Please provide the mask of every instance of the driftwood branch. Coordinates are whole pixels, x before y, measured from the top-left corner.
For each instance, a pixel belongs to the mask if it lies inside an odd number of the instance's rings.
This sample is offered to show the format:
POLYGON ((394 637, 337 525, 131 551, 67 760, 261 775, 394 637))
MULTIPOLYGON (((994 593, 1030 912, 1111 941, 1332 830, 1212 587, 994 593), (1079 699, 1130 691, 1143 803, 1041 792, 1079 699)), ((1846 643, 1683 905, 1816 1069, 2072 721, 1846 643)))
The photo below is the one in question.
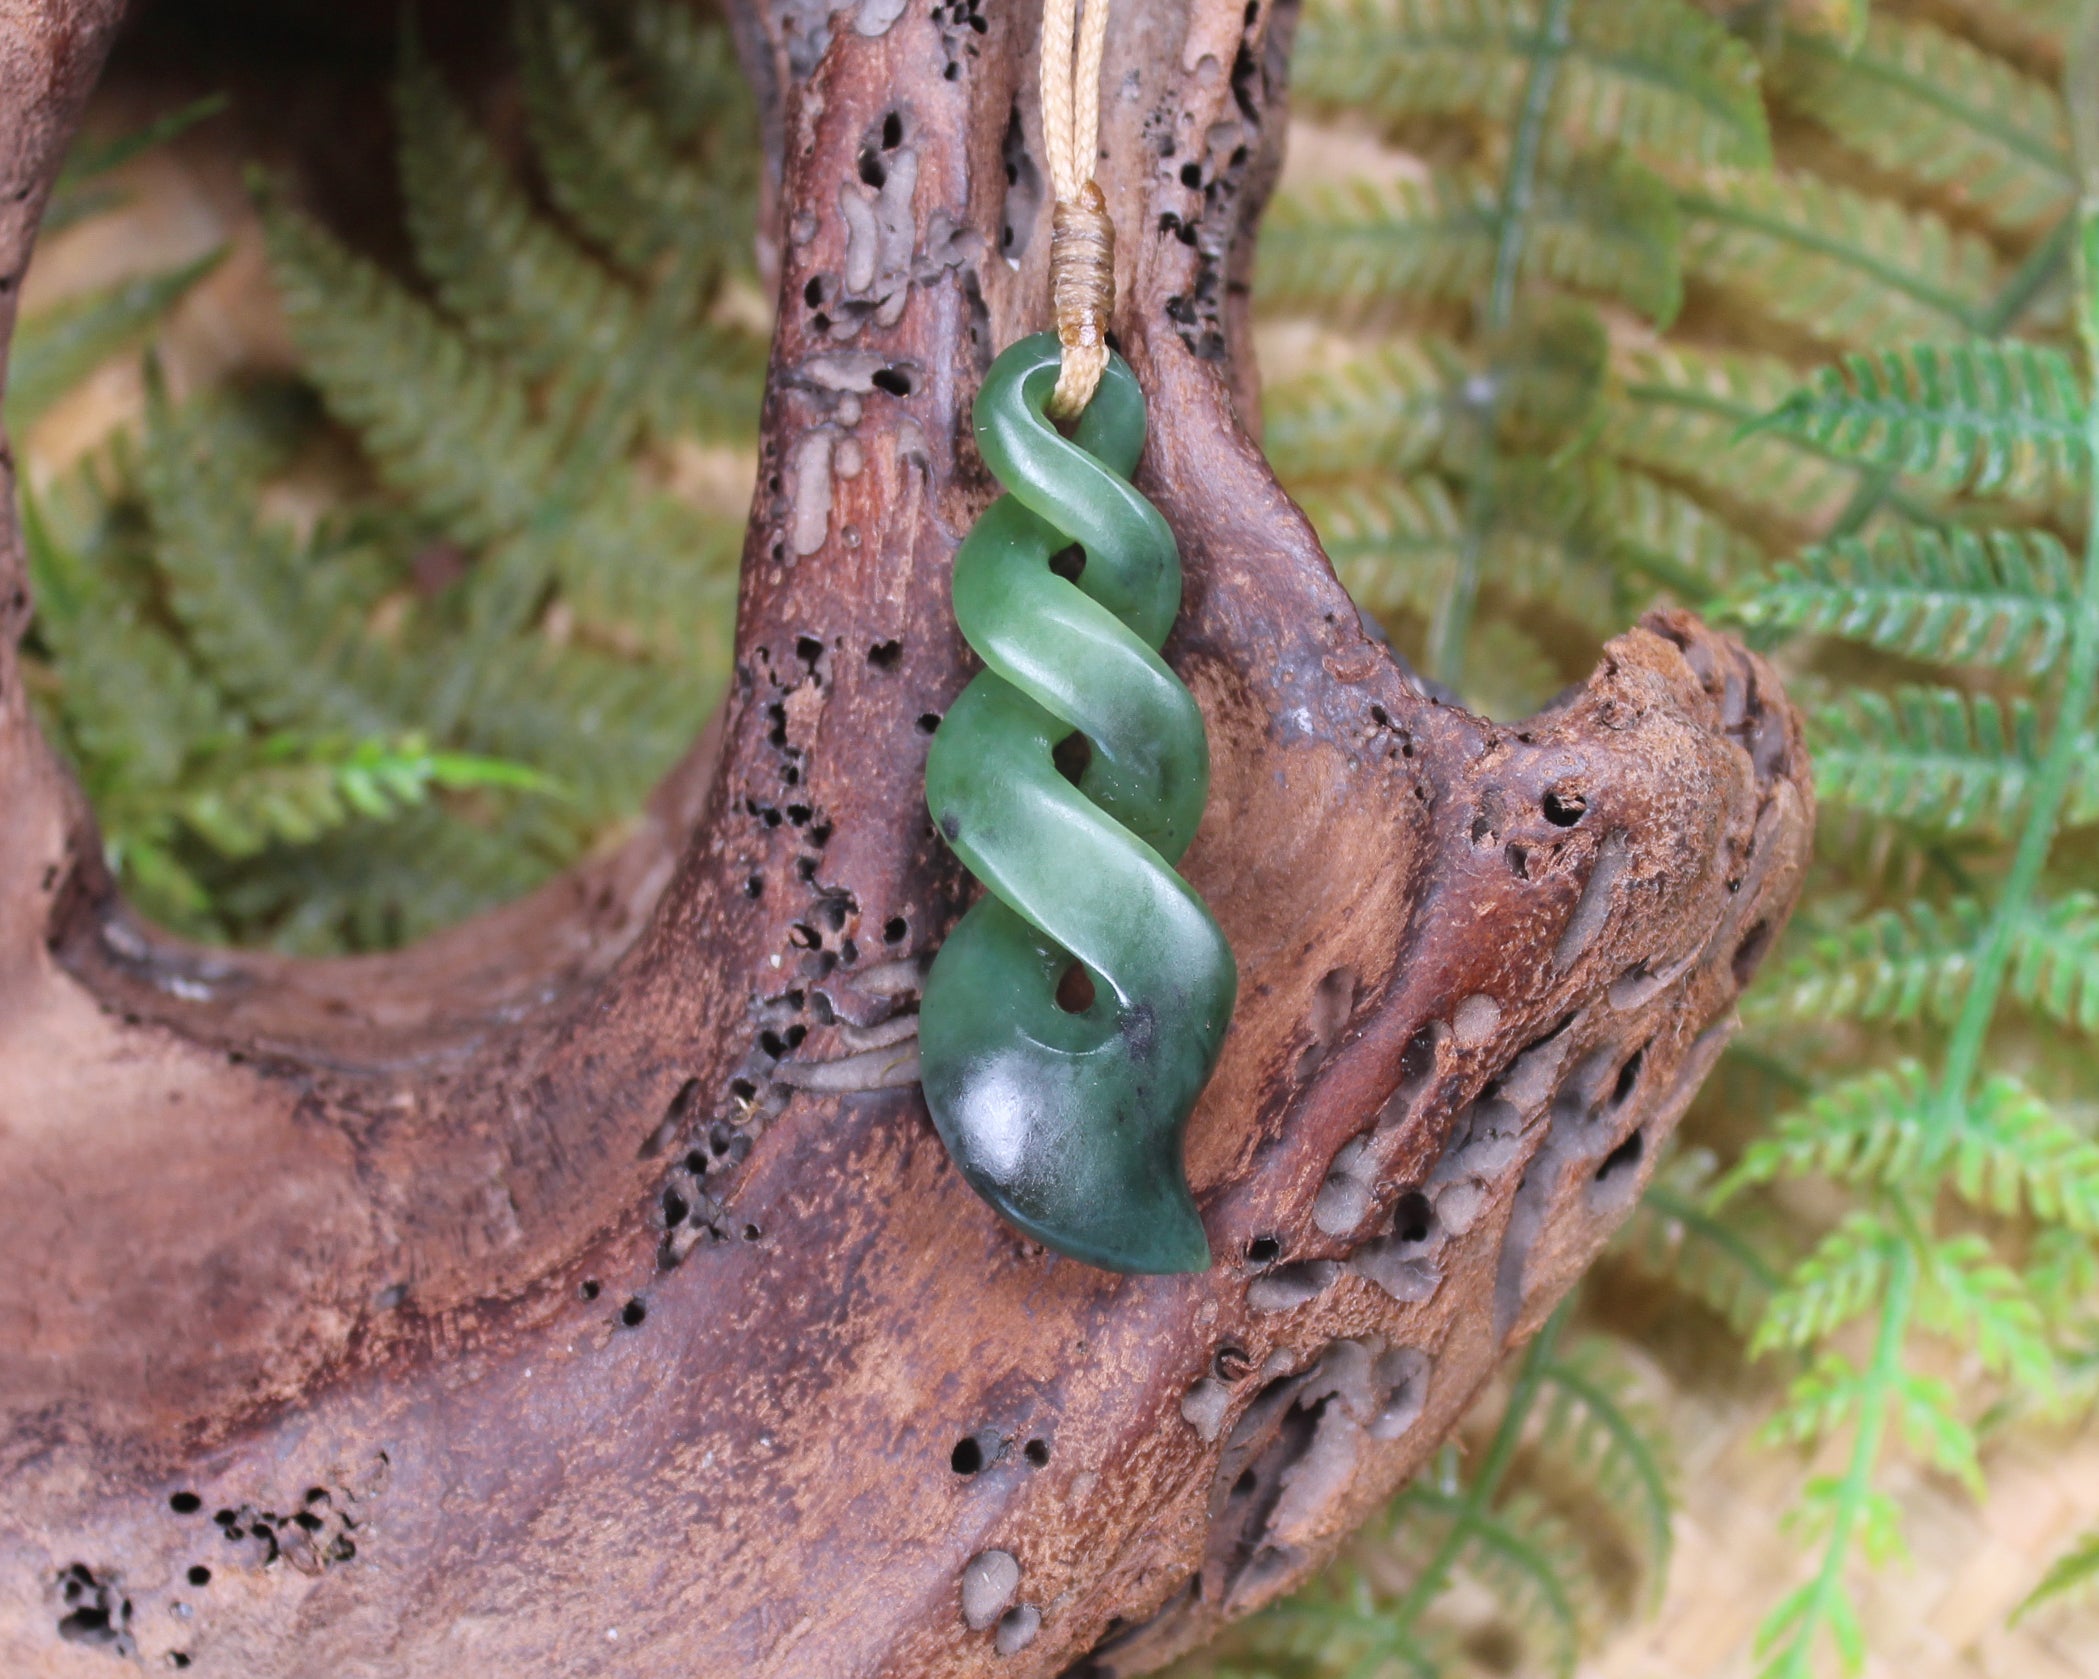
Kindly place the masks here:
MULTIPOLYGON (((1525 725, 1497 727, 1429 696, 1374 642, 1238 421, 1255 397, 1244 304, 1252 226, 1280 145, 1288 13, 1238 0, 1118 0, 1100 170, 1121 233, 1118 335, 1153 400, 1143 484, 1181 535, 1190 587, 1171 657, 1208 715, 1216 786, 1188 867, 1239 953, 1242 1000, 1220 1071, 1190 1126, 1190 1172, 1220 1264, 1202 1277, 1116 1278, 1043 1254, 994 1220, 946 1163, 910 1079, 917 982, 967 885, 927 828, 920 791, 928 734, 968 671, 945 601, 953 549, 992 491, 968 443, 967 405, 995 348, 1042 323, 1048 225, 1032 86, 1035 9, 971 0, 744 0, 735 22, 777 150, 764 238, 781 300, 727 710, 628 852, 507 911, 395 956, 311 964, 186 948, 137 923, 110 891, 88 815, 31 727, 13 654, 29 611, 14 525, 0 526, 0 1623, 0 1670, 89 1675, 122 1653, 207 1674, 1121 1675, 1144 1670, 1297 1582, 1426 1459, 1511 1345, 1532 1331, 1626 1211, 1727 1032, 1734 1000, 1796 894, 1811 814, 1797 722, 1762 663, 1678 613, 1614 641, 1587 687, 1525 725)), ((115 8, 0 0, 0 319, 115 8)))

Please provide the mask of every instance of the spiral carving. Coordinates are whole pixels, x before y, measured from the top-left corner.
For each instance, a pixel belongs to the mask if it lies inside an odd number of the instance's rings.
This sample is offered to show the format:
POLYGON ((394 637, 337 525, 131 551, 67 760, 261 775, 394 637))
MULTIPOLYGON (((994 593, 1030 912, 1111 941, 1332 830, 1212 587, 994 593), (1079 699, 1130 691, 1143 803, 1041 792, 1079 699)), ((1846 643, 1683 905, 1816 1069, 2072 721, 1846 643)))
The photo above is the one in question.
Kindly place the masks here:
POLYGON ((919 1045, 924 1092, 940 1135, 968 1181, 1009 1221, 1055 1249, 1100 1267, 1133 1273, 1202 1270, 1210 1254, 1180 1158, 1186 1118, 1214 1067, 1236 996, 1236 964, 1215 919, 1173 868, 1194 836, 1208 790, 1208 749, 1200 710, 1158 652, 1180 608, 1181 573, 1176 541, 1162 516, 1128 481, 1145 441, 1145 401, 1128 364, 1116 355, 1068 440, 1044 418, 1062 353, 1052 333, 1020 340, 994 362, 973 410, 980 453, 1006 490, 981 516, 955 558, 952 602, 963 635, 985 664, 942 720, 927 766, 927 799, 937 829, 987 890, 942 944, 923 994, 919 1045), (1075 547, 1084 558, 1073 582, 1061 558, 1075 547))

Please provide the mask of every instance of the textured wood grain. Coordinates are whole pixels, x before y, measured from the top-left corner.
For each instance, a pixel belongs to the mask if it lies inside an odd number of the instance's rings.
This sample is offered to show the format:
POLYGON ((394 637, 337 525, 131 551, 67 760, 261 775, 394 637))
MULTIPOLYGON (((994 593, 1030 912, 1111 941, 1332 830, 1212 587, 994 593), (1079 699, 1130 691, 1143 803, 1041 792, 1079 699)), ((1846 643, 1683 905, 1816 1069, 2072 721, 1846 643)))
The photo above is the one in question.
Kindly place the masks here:
MULTIPOLYGON (((88 817, 29 726, 12 657, 23 609, 0 638, 0 1660, 9 1674, 104 1673, 114 1652, 207 1674, 1121 1675, 1144 1670, 1298 1581, 1429 1454, 1510 1345, 1531 1332, 1623 1214, 1726 1033, 1735 997, 1797 893, 1812 813, 1798 724, 1765 665, 1682 614, 1659 614, 1613 643, 1588 685, 1527 724, 1495 726, 1431 697, 1373 640, 1235 418, 1255 397, 1242 296, 1252 227, 1279 142, 1287 15, 1239 0, 1118 0, 1100 174, 1120 229, 1118 337, 1153 397, 1142 482, 1182 538, 1188 605, 1167 653, 1204 705, 1217 765, 1211 807, 1186 867, 1239 953, 1243 996, 1219 1073, 1190 1125, 1190 1172, 1220 1264, 1199 1278, 1114 1278, 1044 1254, 1002 1227, 947 1166, 910 1079, 916 983, 967 886, 928 829, 920 795, 927 736, 968 672, 944 599, 953 548, 992 491, 968 443, 967 405, 994 349, 1043 320, 1048 204, 1037 178, 1031 7, 755 0, 735 17, 775 150, 765 241, 781 299, 727 711, 632 851, 517 908, 397 956, 317 965, 192 950, 138 924, 111 893, 88 817)), ((35 200, 108 18, 0 7, 1 145, 35 200)), ((0 582, 21 578, 8 526, 0 582)))

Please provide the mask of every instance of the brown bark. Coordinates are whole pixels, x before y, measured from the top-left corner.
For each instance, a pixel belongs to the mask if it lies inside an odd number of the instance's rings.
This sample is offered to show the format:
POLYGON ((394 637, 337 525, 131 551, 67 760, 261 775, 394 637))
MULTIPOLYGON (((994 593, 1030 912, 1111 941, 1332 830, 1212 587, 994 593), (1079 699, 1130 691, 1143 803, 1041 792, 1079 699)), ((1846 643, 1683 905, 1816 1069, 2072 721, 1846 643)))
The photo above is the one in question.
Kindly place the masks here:
MULTIPOLYGON (((749 0, 737 23, 780 154, 768 198, 781 306, 740 607, 737 674, 713 752, 697 752, 632 851, 534 902, 393 957, 313 964, 184 949, 128 917, 99 868, 90 820, 29 724, 13 653, 27 614, 14 526, 0 540, 0 1235, 0 1670, 106 1672, 112 1651, 208 1673, 963 1675, 1139 1672, 1296 1583, 1425 1459, 1512 1344, 1532 1331, 1624 1213, 1726 1034, 1735 997, 1796 893, 1811 816, 1798 726, 1766 666, 1682 614, 1659 614, 1613 643, 1586 688, 1526 725, 1497 727, 1429 697, 1376 645, 1233 415, 1253 408, 1242 293, 1252 222, 1278 147, 1287 15, 1239 0, 1120 0, 1109 56, 1101 177, 1121 231, 1119 337, 1153 399, 1143 483, 1182 537, 1188 604, 1169 654, 1205 707, 1217 766, 1210 811, 1187 866, 1239 954, 1243 996, 1219 1073, 1190 1126, 1190 1172, 1219 1263, 1202 1277, 1115 1278, 1045 1254, 1002 1227, 948 1166, 908 1078, 916 982, 967 890, 922 814, 925 731, 967 674, 944 588, 955 543, 992 491, 968 443, 967 404, 994 348, 1042 322, 1046 229, 1032 82, 1035 9, 969 0, 749 0)), ((0 0, 0 277, 11 279, 116 8, 0 0)))

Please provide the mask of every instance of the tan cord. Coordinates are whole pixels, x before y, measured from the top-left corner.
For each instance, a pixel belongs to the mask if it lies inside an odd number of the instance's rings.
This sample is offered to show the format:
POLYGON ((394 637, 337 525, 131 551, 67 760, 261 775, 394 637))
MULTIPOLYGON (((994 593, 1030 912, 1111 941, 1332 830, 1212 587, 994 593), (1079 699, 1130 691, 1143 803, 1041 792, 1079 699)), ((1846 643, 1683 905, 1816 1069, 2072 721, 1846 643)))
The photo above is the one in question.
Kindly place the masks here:
POLYGON ((1055 199, 1051 249, 1052 306, 1063 355, 1058 381, 1047 408, 1053 419, 1072 420, 1090 403, 1108 361, 1107 331, 1114 300, 1113 226, 1091 170, 1099 145, 1100 84, 1109 1, 1045 0, 1041 47, 1041 97, 1045 143, 1055 199))

